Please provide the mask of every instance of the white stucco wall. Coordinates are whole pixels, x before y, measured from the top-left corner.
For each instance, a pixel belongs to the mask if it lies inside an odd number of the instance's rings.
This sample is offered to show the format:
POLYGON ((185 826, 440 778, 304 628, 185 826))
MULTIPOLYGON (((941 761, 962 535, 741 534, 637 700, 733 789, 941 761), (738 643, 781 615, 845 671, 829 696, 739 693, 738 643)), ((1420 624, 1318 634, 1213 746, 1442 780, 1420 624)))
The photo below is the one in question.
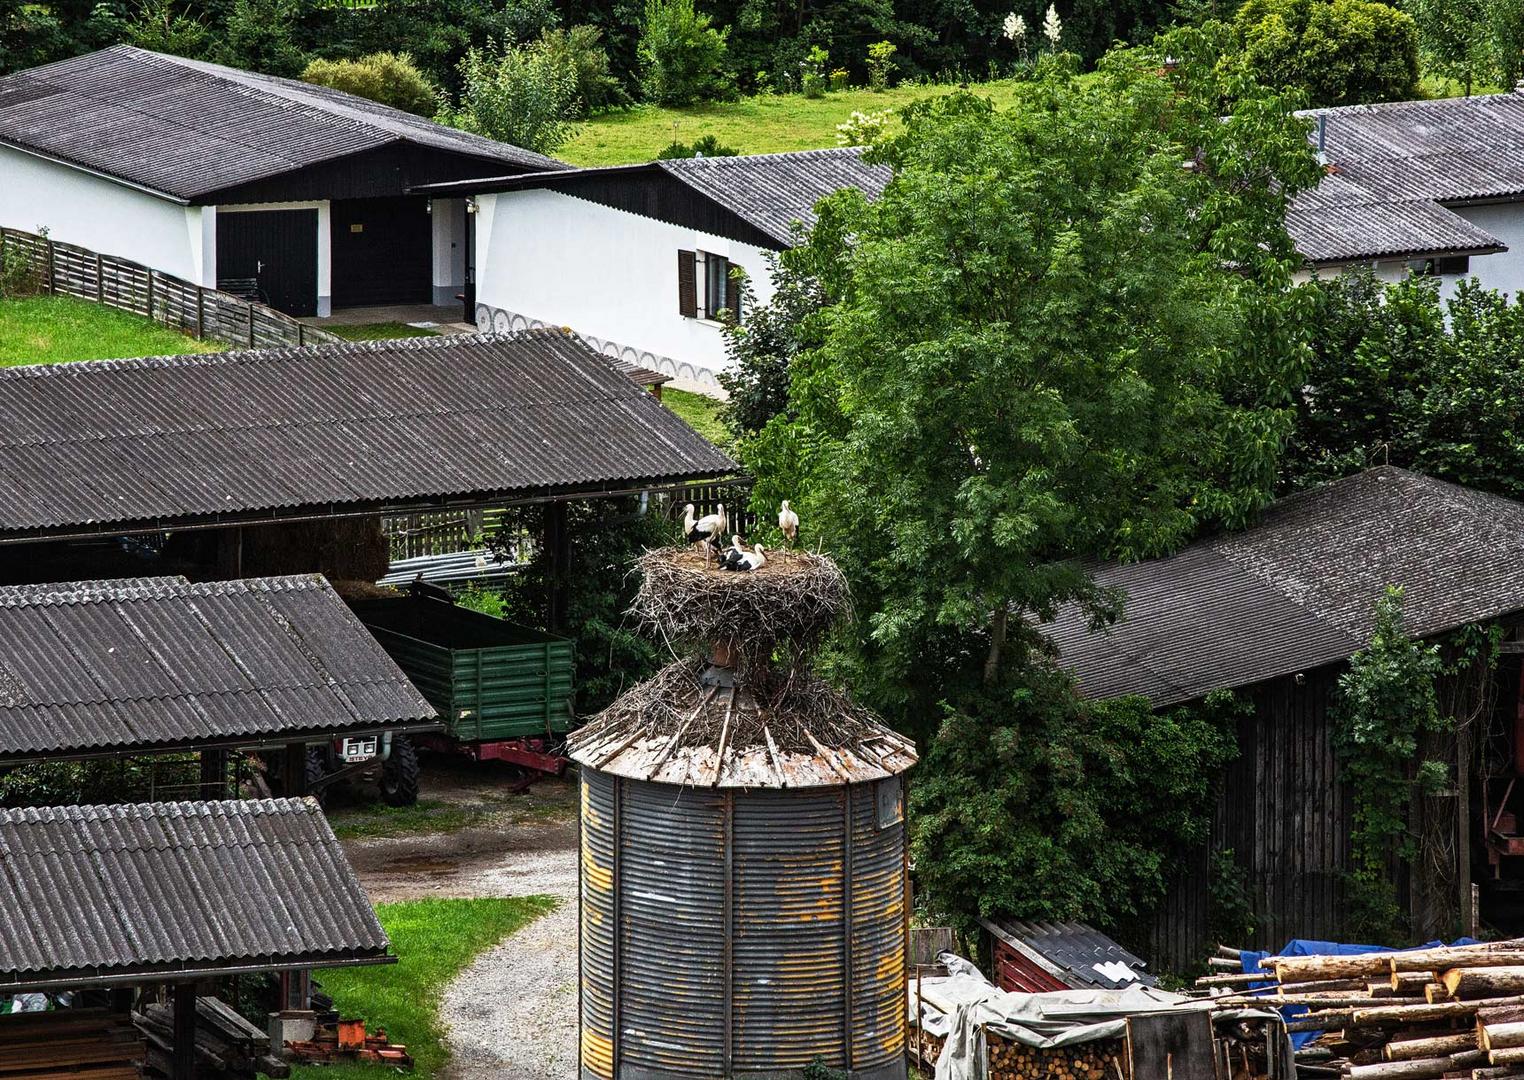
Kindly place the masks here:
POLYGON ((755 303, 767 303, 773 292, 767 250, 553 192, 533 190, 478 196, 474 259, 479 318, 484 307, 527 321, 569 327, 607 351, 662 370, 684 384, 715 391, 714 374, 725 365, 725 342, 720 323, 679 315, 677 251, 696 250, 721 255, 748 272, 755 303))
POLYGON ((209 243, 215 245, 215 215, 101 177, 0 145, 0 226, 35 232, 46 226, 51 238, 131 260, 203 285, 215 285, 215 265, 206 261, 209 243))

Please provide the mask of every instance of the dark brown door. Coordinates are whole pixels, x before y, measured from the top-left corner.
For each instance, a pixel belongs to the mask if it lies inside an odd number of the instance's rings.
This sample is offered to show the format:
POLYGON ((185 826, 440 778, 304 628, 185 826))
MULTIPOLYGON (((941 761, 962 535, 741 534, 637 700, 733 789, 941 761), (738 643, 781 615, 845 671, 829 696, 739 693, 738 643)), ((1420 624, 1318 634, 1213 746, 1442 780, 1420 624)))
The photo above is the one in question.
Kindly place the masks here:
POLYGON ((216 215, 217 251, 216 261, 218 288, 253 297, 292 316, 311 316, 317 313, 317 209, 220 212, 216 215))
POLYGON ((332 203, 332 301, 334 308, 391 304, 423 304, 432 302, 432 228, 426 200, 414 197, 339 200, 332 203))

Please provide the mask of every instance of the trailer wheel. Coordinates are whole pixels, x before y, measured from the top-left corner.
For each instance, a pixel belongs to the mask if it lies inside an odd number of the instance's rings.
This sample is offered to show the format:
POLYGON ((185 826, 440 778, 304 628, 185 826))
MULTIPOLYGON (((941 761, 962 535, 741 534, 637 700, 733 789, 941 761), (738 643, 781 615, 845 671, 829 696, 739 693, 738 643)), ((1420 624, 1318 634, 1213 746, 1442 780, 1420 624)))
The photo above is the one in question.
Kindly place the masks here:
POLYGON ((420 765, 417 750, 411 739, 401 734, 393 737, 390 753, 383 766, 380 788, 382 800, 389 806, 410 806, 417 802, 419 791, 420 765))
POLYGON ((305 787, 307 794, 316 799, 320 806, 325 804, 328 790, 321 782, 328 772, 326 750, 323 746, 307 746, 305 760, 305 787))

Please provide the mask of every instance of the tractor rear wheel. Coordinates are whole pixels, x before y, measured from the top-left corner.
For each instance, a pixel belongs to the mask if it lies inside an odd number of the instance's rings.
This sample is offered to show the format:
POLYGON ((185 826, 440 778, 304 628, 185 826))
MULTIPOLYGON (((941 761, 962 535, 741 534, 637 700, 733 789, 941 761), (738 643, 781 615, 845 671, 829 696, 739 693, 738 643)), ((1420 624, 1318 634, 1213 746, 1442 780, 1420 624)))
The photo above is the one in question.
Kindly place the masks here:
POLYGON ((324 805, 328 788, 320 783, 328 772, 326 749, 321 746, 307 746, 305 760, 305 792, 318 801, 319 805, 324 805))
POLYGON ((419 792, 420 766, 417 750, 411 739, 401 734, 393 737, 390 753, 383 765, 380 787, 381 798, 388 805, 397 807, 414 805, 417 801, 419 792))

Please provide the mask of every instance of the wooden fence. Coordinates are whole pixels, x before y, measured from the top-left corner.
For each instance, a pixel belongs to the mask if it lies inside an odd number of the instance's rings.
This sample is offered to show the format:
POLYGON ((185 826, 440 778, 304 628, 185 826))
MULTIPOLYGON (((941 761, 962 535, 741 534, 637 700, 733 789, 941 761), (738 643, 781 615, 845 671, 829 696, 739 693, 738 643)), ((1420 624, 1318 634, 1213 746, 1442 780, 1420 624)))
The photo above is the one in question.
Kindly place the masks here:
POLYGON ((256 302, 198 285, 129 260, 103 254, 24 231, 0 228, 0 267, 9 268, 6 273, 31 278, 39 292, 74 296, 147 317, 167 327, 241 348, 268 348, 339 342, 341 338, 256 302))

